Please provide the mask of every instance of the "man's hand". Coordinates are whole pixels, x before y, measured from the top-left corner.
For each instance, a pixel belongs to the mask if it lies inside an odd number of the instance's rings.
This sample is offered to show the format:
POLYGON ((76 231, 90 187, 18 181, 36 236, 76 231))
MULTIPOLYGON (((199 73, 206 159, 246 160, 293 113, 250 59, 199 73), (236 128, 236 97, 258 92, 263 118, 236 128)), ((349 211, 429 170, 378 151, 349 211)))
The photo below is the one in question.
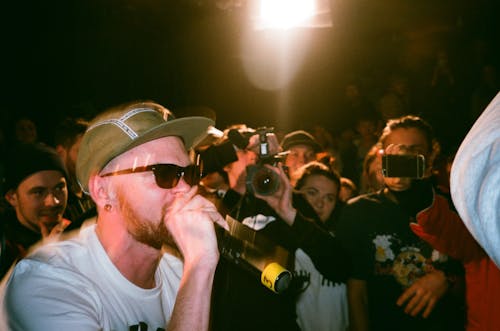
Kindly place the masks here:
POLYGON ((166 226, 173 237, 178 248, 183 256, 185 265, 189 265, 201 263, 215 266, 219 257, 218 247, 214 228, 213 224, 214 222, 227 229, 228 225, 211 202, 197 194, 197 187, 195 186, 185 193, 179 194, 172 205, 168 207, 165 217, 166 226))
POLYGON ((404 292, 397 300, 397 305, 402 306, 406 303, 404 310, 406 313, 412 316, 416 316, 423 311, 422 315, 425 319, 428 317, 441 297, 445 294, 448 288, 448 284, 444 272, 435 269, 419 279, 408 288, 404 292))
POLYGON ((54 226, 55 227, 49 228, 44 222, 40 223, 40 230, 44 243, 55 241, 57 241, 66 228, 71 224, 71 221, 70 221, 66 219, 61 219, 61 221, 54 226))
POLYGON ((183 274, 178 291, 174 308, 167 330, 209 330, 210 318, 210 308, 213 280, 219 256, 218 246, 214 226, 214 221, 228 230, 228 226, 213 204, 203 197, 197 194, 197 187, 195 186, 186 192, 178 193, 176 199, 168 208, 164 219, 167 228, 173 237, 178 248, 183 256, 184 264, 183 274))

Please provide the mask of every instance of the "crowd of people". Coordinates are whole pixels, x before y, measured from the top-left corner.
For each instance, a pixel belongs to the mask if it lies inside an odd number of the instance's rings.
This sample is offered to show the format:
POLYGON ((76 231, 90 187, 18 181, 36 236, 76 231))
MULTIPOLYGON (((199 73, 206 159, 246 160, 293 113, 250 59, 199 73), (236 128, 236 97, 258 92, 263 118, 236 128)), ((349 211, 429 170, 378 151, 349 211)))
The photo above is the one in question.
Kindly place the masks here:
MULTIPOLYGON (((500 294, 500 276, 498 252, 498 153, 500 93, 480 116, 455 156, 440 157, 439 136, 425 118, 411 113, 403 99, 394 99, 404 81, 395 80, 390 93, 380 100, 380 110, 358 111, 352 126, 344 129, 336 139, 321 127, 282 133, 267 127, 252 128, 239 123, 219 131, 213 120, 200 116, 176 117, 168 109, 152 101, 132 102, 107 109, 90 121, 67 118, 55 127, 50 145, 39 141, 35 125, 28 117, 19 120, 19 133, 0 166, 2 198, 0 226, 1 245, 0 330, 43 330, 68 328, 100 330, 350 330, 494 330, 500 327, 500 318, 495 312, 500 294), (284 251, 282 266, 294 274, 286 289, 278 293, 263 285, 254 274, 235 261, 221 258, 216 228, 231 232, 228 216, 250 229, 284 251), (394 177, 387 172, 388 156, 419 156, 414 160, 424 160, 421 175, 394 177)), ((244 245, 258 245, 258 241, 247 238, 244 245)), ((359 107, 369 107, 358 99, 359 107)))

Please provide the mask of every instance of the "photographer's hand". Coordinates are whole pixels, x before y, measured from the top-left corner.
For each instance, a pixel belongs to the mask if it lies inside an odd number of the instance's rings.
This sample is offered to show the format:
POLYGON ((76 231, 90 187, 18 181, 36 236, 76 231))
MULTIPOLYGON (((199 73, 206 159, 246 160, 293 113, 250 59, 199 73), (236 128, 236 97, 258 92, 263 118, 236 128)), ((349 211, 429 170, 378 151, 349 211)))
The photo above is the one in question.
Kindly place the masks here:
POLYGON ((419 279, 408 288, 404 292, 397 300, 397 305, 400 306, 406 305, 404 309, 405 313, 415 317, 422 312, 422 316, 426 318, 428 317, 441 297, 445 294, 448 288, 448 283, 444 272, 435 269, 419 279))
POLYGON ((292 226, 294 222, 297 213, 296 209, 292 206, 292 192, 293 190, 290 182, 284 171, 281 162, 278 167, 274 167, 267 165, 265 166, 278 173, 280 180, 280 184, 279 188, 273 195, 265 196, 256 194, 256 197, 263 200, 267 202, 270 207, 274 209, 279 216, 289 225, 292 226))

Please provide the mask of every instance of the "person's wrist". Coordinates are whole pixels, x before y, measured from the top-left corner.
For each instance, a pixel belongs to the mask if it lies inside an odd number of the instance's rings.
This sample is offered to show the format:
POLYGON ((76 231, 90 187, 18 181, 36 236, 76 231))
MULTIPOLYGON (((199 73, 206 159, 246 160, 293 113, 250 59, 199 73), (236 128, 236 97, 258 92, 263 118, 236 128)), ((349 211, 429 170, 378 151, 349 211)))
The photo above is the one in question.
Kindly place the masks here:
POLYGON ((448 286, 448 290, 449 290, 454 287, 458 279, 458 276, 454 274, 449 273, 446 269, 436 269, 434 272, 438 273, 443 277, 446 282, 448 286))
POLYGON ((295 218, 297 214, 297 210, 294 208, 288 208, 288 209, 282 212, 281 215, 282 219, 290 226, 291 226, 294 224, 295 218))
POLYGON ((246 191, 246 186, 244 185, 234 185, 232 188, 233 190, 241 195, 244 195, 246 191))

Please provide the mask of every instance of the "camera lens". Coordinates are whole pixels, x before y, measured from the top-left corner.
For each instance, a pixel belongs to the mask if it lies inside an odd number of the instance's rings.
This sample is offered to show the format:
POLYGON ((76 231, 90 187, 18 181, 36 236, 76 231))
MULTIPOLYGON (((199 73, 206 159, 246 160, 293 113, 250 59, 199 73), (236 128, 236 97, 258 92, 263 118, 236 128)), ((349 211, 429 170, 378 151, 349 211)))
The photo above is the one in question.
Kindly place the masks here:
POLYGON ((279 186, 279 179, 277 174, 272 170, 262 166, 259 170, 254 173, 252 180, 252 185, 254 190, 257 194, 264 195, 270 195, 276 192, 279 186))

